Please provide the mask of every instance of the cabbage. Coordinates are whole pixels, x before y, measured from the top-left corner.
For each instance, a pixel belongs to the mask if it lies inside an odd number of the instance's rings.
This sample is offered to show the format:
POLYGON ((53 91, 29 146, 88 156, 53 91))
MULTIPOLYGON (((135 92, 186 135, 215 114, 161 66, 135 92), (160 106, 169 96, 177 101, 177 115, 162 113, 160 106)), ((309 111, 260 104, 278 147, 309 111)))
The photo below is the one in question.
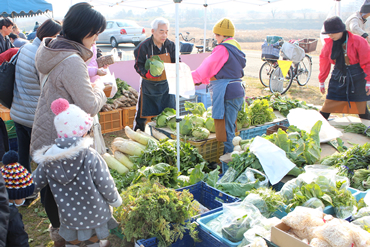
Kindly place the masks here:
POLYGON ((210 134, 209 130, 203 127, 198 127, 194 129, 192 133, 193 137, 195 137, 197 139, 201 140, 206 139, 208 138, 210 134))
POLYGON ((176 129, 176 116, 171 116, 167 118, 167 127, 171 129, 173 131, 177 130, 176 129))
POLYGON ((238 121, 237 122, 237 130, 238 130, 242 129, 243 125, 244 124, 238 121))
POLYGON ((157 77, 161 76, 164 70, 164 62, 160 59, 158 55, 155 55, 150 58, 146 60, 145 67, 146 70, 149 70, 151 75, 155 77, 157 77))
POLYGON ((205 123, 205 120, 201 117, 193 115, 191 117, 190 115, 190 120, 194 128, 199 127, 204 127, 205 123))
POLYGON ((180 128, 180 134, 183 135, 191 135, 192 128, 192 124, 190 120, 190 118, 188 115, 186 116, 181 120, 179 124, 180 128))
POLYGON ((205 127, 211 132, 214 133, 216 132, 215 129, 214 119, 212 117, 208 117, 205 123, 205 127))
POLYGON ((187 101, 186 100, 184 104, 185 110, 186 111, 190 111, 193 115, 202 116, 203 116, 204 112, 206 112, 206 110, 203 103, 195 103, 187 101))
POLYGON ((167 125, 167 119, 168 117, 176 115, 176 110, 175 110, 171 108, 165 108, 162 113, 157 116, 156 119, 156 127, 166 127, 167 125))

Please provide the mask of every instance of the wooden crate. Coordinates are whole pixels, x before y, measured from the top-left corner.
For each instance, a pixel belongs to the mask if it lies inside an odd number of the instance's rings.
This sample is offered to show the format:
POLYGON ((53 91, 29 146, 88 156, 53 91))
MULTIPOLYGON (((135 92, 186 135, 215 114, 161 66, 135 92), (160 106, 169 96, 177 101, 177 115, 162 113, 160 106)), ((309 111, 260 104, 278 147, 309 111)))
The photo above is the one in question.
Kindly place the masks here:
POLYGON ((11 120, 10 113, 10 109, 9 109, 4 106, 0 104, 0 116, 4 122, 5 121, 11 120))
POLYGON ((102 134, 107 133, 122 130, 123 126, 122 121, 122 109, 117 109, 115 110, 114 110, 106 112, 100 112, 99 115, 99 122, 101 126, 102 134))
POLYGON ((136 106, 133 106, 129 107, 124 107, 120 109, 122 109, 122 113, 123 129, 126 126, 130 126, 128 127, 133 128, 133 123, 135 118, 136 110, 136 106))

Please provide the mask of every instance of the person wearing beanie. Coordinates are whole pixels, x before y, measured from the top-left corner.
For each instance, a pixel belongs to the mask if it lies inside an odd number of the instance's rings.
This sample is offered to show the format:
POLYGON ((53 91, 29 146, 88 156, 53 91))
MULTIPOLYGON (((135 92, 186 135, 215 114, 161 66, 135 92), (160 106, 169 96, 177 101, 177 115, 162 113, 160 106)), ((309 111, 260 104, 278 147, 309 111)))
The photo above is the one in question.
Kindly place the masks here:
POLYGON ((369 44, 370 42, 370 38, 368 32, 365 31, 365 24, 367 20, 367 19, 370 15, 370 0, 365 0, 364 4, 361 7, 360 11, 358 11, 353 14, 349 17, 347 19, 345 23, 346 27, 346 30, 351 32, 352 34, 356 34, 366 39, 369 44))
POLYGON ((18 162, 18 156, 17 152, 11 150, 4 154, 2 161, 4 165, 0 169, 3 177, 5 181, 5 186, 8 193, 10 214, 9 219, 8 231, 7 236, 7 242, 6 246, 22 247, 25 246, 25 247, 29 246, 28 241, 28 235, 25 231, 23 222, 22 217, 17 208, 18 206, 22 206, 25 201, 25 198, 32 195, 35 187, 33 181, 32 175, 21 165, 18 162))
POLYGON ((66 241, 65 246, 79 246, 83 241, 87 247, 105 247, 110 245, 109 240, 101 240, 109 236, 109 230, 119 226, 112 214, 111 206, 116 207, 121 206, 122 200, 117 190, 106 163, 96 150, 91 148, 93 141, 91 137, 85 137, 93 123, 93 118, 76 105, 70 104, 66 99, 60 98, 52 102, 51 109, 55 115, 54 122, 58 137, 55 141, 55 144, 41 148, 34 153, 34 161, 39 165, 33 173, 35 188, 35 194, 48 184, 58 206, 57 211, 50 215, 59 215, 60 219, 59 235, 66 241))
POLYGON ((370 47, 365 39, 346 30, 345 25, 337 15, 328 19, 324 23, 324 30, 323 34, 327 34, 329 38, 325 39, 325 43, 321 51, 319 59, 319 74, 320 90, 322 94, 325 94, 325 81, 331 70, 331 64, 335 64, 329 81, 326 99, 320 112, 327 120, 331 113, 336 113, 359 114, 359 118, 370 119, 370 114, 365 101, 370 100, 370 47))
POLYGON ((245 54, 241 50, 239 43, 233 38, 235 34, 235 27, 232 21, 227 18, 223 18, 216 23, 213 29, 214 34, 218 44, 213 50, 210 56, 205 59, 202 63, 192 74, 195 85, 207 84, 211 93, 212 101, 212 116, 214 119, 216 130, 216 137, 218 141, 224 142, 224 153, 231 153, 233 150, 232 140, 235 136, 236 122, 238 112, 244 102, 244 86, 241 79, 244 75, 243 70, 246 64, 245 54))

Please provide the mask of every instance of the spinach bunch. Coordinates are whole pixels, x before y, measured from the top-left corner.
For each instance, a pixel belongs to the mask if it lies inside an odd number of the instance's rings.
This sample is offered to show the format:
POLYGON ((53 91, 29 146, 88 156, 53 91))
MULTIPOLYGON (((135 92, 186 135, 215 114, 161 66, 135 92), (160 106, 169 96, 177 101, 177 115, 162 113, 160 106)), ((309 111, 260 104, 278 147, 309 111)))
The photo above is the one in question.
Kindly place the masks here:
POLYGON ((368 137, 370 137, 370 132, 369 127, 362 123, 352 123, 346 126, 341 125, 339 126, 335 126, 344 129, 344 132, 347 132, 360 134, 364 135, 368 137))
POLYGON ((261 99, 256 99, 249 107, 248 116, 250 120, 251 125, 258 125, 266 123, 264 122, 269 122, 276 118, 276 117, 273 112, 273 110, 269 105, 268 100, 264 99, 260 100, 261 99))
POLYGON ((312 106, 308 106, 305 101, 301 101, 296 99, 292 99, 284 96, 274 94, 270 99, 270 105, 274 110, 278 110, 282 115, 286 117, 291 109, 298 108, 308 109, 312 109, 316 110, 318 109, 312 106))

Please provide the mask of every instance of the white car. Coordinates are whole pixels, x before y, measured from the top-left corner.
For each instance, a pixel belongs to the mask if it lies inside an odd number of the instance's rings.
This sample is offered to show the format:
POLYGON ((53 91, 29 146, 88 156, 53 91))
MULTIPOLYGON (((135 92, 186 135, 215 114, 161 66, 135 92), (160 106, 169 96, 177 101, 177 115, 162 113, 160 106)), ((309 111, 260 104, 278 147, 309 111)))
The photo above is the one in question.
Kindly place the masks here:
POLYGON ((96 43, 101 44, 111 44, 112 47, 117 47, 121 43, 131 43, 136 46, 140 44, 140 42, 146 39, 145 31, 144 27, 138 25, 135 21, 129 20, 108 20, 107 23, 106 29, 100 34, 98 39, 96 43))

